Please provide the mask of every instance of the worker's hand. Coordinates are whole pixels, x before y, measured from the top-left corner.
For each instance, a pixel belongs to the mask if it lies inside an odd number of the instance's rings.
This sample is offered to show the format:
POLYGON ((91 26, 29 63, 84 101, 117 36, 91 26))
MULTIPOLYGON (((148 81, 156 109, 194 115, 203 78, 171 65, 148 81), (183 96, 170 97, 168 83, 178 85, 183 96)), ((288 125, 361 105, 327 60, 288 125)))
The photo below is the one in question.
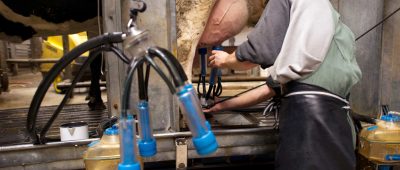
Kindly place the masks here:
POLYGON ((241 62, 236 58, 235 52, 234 52, 230 54, 223 51, 215 50, 214 51, 213 49, 212 54, 209 58, 209 66, 212 67, 223 68, 227 68, 237 70, 247 70, 259 65, 247 61, 241 62))
POLYGON ((204 113, 217 112, 221 111, 222 109, 221 104, 219 103, 215 105, 210 108, 204 108, 203 111, 204 113))
MULTIPOLYGON (((209 66, 212 67, 217 67, 219 68, 228 67, 230 62, 231 62, 233 55, 232 57, 229 53, 222 51, 218 50, 214 50, 213 49, 212 54, 209 58, 209 66)), ((236 59, 235 57, 234 59, 236 59)))
POLYGON ((217 103, 223 99, 216 97, 215 96, 212 104, 215 103, 217 104, 213 105, 209 108, 203 108, 203 112, 207 113, 210 112, 218 112, 223 110, 224 108, 223 102, 221 103, 217 103))

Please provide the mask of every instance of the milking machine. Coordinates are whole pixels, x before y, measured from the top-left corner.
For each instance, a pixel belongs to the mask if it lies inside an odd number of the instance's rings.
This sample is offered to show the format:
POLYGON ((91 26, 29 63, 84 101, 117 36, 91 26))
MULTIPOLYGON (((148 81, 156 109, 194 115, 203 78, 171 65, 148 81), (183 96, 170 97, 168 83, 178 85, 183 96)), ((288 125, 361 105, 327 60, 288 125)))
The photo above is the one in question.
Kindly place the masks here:
POLYGON ((144 2, 138 1, 134 9, 131 10, 131 18, 128 24, 128 31, 123 33, 108 33, 91 39, 73 49, 51 68, 49 75, 44 78, 40 84, 35 94, 28 112, 27 128, 33 143, 38 144, 43 144, 47 142, 45 134, 65 104, 73 88, 80 77, 83 69, 88 66, 93 59, 95 55, 89 56, 78 73, 78 75, 72 82, 71 87, 67 92, 64 98, 43 129, 38 134, 36 126, 36 119, 40 105, 46 92, 55 78, 66 66, 83 53, 90 50, 97 52, 106 51, 114 52, 120 59, 129 64, 122 95, 121 106, 121 113, 119 119, 120 151, 120 162, 118 166, 119 169, 140 169, 136 154, 136 148, 139 147, 139 154, 144 157, 149 157, 157 154, 157 148, 155 139, 152 133, 151 118, 149 110, 147 90, 150 72, 150 68, 154 69, 164 81, 172 94, 176 94, 181 109, 190 129, 194 146, 198 154, 205 155, 215 152, 218 147, 217 142, 210 125, 206 120, 202 111, 200 102, 193 87, 188 81, 182 67, 176 58, 168 51, 159 47, 153 46, 149 38, 147 31, 138 29, 135 22, 137 14, 145 11, 146 7, 144 2), (135 114, 131 112, 130 94, 133 75, 137 70, 137 74, 140 102, 136 105, 139 113, 135 114), (153 59, 159 59, 163 65, 167 68, 169 74, 165 74, 153 59), (115 47, 115 43, 123 43, 124 49, 128 52, 128 56, 121 50, 115 47), (136 117, 139 121, 139 138, 137 143, 136 136, 136 117), (144 71, 144 65, 148 66, 144 71))

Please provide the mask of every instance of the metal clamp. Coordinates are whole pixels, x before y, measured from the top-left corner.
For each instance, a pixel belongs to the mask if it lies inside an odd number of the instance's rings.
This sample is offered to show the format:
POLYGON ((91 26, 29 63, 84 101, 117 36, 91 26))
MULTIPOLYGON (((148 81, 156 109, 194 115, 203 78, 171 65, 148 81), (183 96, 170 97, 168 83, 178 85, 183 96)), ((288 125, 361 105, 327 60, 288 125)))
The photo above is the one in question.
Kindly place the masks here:
POLYGON ((187 139, 185 138, 178 138, 175 140, 176 148, 176 169, 179 170, 186 170, 187 168, 188 151, 187 148, 187 139))

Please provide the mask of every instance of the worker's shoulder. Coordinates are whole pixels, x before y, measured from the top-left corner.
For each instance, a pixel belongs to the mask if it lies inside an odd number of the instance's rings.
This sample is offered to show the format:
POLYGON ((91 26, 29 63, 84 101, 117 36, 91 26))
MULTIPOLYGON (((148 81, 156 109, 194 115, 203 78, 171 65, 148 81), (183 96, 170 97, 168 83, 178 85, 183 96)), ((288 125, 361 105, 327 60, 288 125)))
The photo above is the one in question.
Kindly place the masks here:
POLYGON ((283 1, 288 1, 288 2, 291 6, 304 7, 313 7, 318 6, 323 7, 325 6, 330 5, 330 0, 280 0, 283 1))

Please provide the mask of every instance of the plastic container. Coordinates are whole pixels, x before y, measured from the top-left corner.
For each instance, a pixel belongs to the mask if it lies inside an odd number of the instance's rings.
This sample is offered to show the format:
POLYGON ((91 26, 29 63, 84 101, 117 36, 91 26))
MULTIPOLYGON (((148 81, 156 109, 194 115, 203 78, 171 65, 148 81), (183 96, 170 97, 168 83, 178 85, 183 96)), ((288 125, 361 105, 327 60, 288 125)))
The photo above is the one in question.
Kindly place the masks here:
POLYGON ((67 141, 80 140, 87 139, 89 138, 88 129, 88 124, 85 122, 72 122, 70 123, 66 123, 61 125, 60 128, 60 137, 61 141, 67 141))
POLYGON ((118 127, 115 125, 110 128, 106 129, 106 130, 104 134, 100 140, 92 142, 89 146, 88 150, 84 153, 83 157, 86 169, 89 170, 104 170, 117 169, 120 158, 119 142, 118 127))
POLYGON ((154 44, 150 39, 149 32, 146 30, 140 30, 135 27, 130 27, 126 38, 123 43, 124 48, 130 55, 132 60, 132 58, 134 58, 141 57, 145 55, 147 50, 149 47, 154 45, 154 44))
POLYGON ((360 154, 372 161, 379 163, 392 163, 396 161, 400 161, 400 115, 396 114, 390 111, 388 115, 383 115, 380 120, 377 121, 377 125, 368 127, 363 129, 360 134, 360 143, 359 150, 360 154))
POLYGON ((216 151, 218 147, 218 145, 214 135, 211 131, 210 125, 206 120, 202 111, 201 106, 193 87, 191 84, 187 84, 177 93, 181 108, 183 111, 187 121, 188 125, 193 137, 192 140, 198 154, 201 155, 205 155, 210 154, 216 151))

